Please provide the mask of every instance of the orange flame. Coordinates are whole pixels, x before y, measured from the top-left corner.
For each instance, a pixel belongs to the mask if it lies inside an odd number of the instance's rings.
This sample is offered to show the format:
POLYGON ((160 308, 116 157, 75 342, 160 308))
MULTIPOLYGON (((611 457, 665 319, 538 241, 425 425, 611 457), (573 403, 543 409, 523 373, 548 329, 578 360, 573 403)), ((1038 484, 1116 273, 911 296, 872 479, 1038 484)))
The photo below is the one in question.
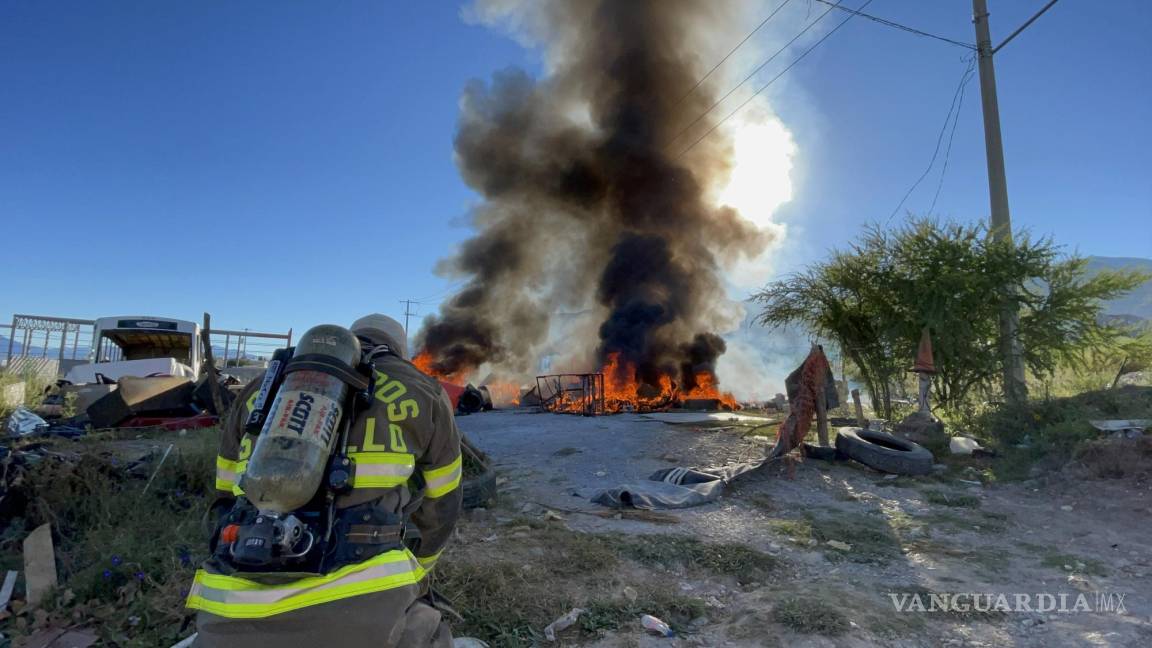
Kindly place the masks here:
POLYGON ((488 389, 493 401, 493 404, 497 407, 513 405, 518 406, 521 392, 521 388, 516 384, 508 382, 490 382, 485 385, 488 389))
POLYGON ((466 371, 462 371, 455 373, 449 373, 437 370, 434 359, 429 351, 421 351, 412 359, 412 363, 424 374, 449 383, 463 385, 466 371))
MULTIPOLYGON (((738 403, 732 394, 720 391, 714 375, 708 372, 701 372, 695 375, 696 387, 686 392, 674 383, 671 375, 666 374, 659 376, 659 385, 648 385, 637 380, 635 364, 622 362, 618 353, 611 353, 600 372, 603 376, 604 410, 608 412, 635 411, 647 411, 664 409, 688 399, 714 399, 720 402, 721 406, 730 409, 739 409, 738 403)), ((561 392, 550 406, 553 410, 572 413, 584 413, 588 406, 587 402, 575 398, 571 392, 561 392)))

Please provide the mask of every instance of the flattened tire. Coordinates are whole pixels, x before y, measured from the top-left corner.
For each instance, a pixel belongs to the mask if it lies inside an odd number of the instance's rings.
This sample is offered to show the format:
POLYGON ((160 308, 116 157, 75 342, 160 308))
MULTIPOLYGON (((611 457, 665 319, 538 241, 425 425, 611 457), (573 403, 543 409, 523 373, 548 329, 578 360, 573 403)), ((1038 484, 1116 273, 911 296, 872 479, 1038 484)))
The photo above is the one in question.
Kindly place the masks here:
POLYGON ((839 428, 835 444, 837 449, 852 459, 882 472, 900 475, 921 475, 931 473, 934 459, 930 451, 914 442, 888 434, 855 427, 839 428))
POLYGON ((478 475, 462 480, 463 497, 463 508, 468 509, 486 507, 495 499, 497 490, 495 472, 490 469, 478 475))

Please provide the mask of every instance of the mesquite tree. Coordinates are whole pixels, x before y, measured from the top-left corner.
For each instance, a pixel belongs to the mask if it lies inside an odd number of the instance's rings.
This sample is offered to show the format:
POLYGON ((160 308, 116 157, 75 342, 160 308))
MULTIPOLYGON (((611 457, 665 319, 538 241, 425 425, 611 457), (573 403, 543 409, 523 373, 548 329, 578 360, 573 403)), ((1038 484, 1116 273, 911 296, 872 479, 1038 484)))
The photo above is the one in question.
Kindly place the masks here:
POLYGON ((830 258, 764 287, 751 298, 763 307, 756 321, 770 327, 796 326, 835 341, 854 364, 874 402, 891 418, 891 387, 905 378, 924 326, 931 330, 938 373, 933 382, 934 402, 945 408, 960 405, 975 392, 997 393, 1001 359, 997 347, 999 305, 1004 298, 1014 301, 1020 309, 1019 334, 1027 366, 1035 376, 1049 375, 1060 365, 1074 365, 1088 354, 1115 345, 1125 331, 1101 321, 1102 301, 1121 295, 1149 278, 1141 273, 1105 271, 1087 278, 1084 258, 1066 254, 1049 239, 1033 239, 1023 232, 1016 232, 1013 243, 993 240, 983 225, 915 219, 894 230, 872 225, 847 250, 834 252, 830 258))

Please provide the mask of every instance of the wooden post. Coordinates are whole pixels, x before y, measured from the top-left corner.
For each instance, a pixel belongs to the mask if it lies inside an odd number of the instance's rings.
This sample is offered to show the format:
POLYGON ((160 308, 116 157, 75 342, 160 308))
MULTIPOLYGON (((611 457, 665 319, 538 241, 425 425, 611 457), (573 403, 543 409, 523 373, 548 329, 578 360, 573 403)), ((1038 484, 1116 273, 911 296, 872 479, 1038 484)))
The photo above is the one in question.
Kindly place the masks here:
POLYGON ((825 447, 829 446, 829 428, 827 412, 827 407, 826 388, 820 388, 816 396, 817 433, 820 445, 825 447))
POLYGON ((1115 389, 1119 381, 1124 374, 1124 370, 1126 367, 1129 359, 1128 356, 1125 356, 1121 363, 1115 378, 1111 384, 1110 389, 1115 389))
POLYGON ((867 421, 864 417, 859 389, 852 389, 851 394, 854 404, 855 412, 858 426, 862 428, 867 427, 867 421))
POLYGON ((226 414, 220 389, 219 374, 215 366, 210 338, 210 314, 205 311, 201 338, 204 354, 204 362, 209 383, 209 388, 217 416, 222 420, 226 414))

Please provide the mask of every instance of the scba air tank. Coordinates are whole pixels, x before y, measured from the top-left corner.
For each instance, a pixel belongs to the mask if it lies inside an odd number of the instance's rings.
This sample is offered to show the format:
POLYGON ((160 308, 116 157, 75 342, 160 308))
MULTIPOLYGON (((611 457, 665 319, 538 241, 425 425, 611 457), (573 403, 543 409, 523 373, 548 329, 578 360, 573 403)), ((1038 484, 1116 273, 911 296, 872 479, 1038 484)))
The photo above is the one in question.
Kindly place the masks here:
POLYGON ((329 364, 351 370, 360 362, 361 352, 359 341, 349 330, 336 325, 321 325, 309 329, 302 337, 288 366, 286 375, 273 403, 240 483, 246 497, 261 511, 287 513, 301 508, 313 498, 323 480, 329 457, 338 436, 349 387, 342 379, 318 369, 302 368, 329 364))

